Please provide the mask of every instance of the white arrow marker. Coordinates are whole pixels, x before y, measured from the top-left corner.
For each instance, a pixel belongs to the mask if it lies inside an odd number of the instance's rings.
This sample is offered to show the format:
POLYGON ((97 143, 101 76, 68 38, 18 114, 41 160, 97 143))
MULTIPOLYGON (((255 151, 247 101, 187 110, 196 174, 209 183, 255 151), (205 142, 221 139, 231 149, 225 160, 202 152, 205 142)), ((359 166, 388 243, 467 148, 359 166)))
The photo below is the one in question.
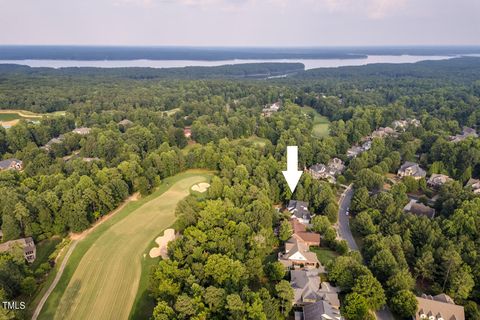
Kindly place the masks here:
POLYGON ((293 193, 296 187, 303 172, 298 170, 298 146, 287 146, 287 171, 282 171, 283 174, 292 193, 293 193))

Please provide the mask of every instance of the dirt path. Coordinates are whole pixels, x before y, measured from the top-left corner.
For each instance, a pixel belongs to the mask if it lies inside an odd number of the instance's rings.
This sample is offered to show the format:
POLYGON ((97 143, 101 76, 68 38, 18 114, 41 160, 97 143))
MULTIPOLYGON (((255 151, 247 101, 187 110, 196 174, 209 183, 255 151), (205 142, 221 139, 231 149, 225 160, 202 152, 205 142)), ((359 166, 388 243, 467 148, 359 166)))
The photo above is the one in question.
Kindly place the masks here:
POLYGON ((110 213, 104 216, 92 225, 92 227, 86 230, 81 233, 74 234, 70 234, 71 241, 70 246, 61 264, 53 281, 39 302, 36 308, 32 317, 32 320, 36 320, 48 298, 55 288, 59 281, 67 264, 68 260, 79 241, 83 239, 100 225, 111 218, 117 213, 123 209, 126 205, 132 201, 137 201, 139 198, 139 193, 135 193, 128 198, 118 207, 110 213))

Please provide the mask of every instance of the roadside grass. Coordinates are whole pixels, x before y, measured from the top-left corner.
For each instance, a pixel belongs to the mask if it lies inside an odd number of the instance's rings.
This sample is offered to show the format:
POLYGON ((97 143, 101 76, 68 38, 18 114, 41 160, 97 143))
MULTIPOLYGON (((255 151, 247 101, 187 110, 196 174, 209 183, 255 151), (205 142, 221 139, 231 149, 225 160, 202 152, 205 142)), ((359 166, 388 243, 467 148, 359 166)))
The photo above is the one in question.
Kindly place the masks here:
POLYGON ((332 250, 328 248, 322 247, 310 247, 310 251, 315 252, 319 260, 323 266, 327 266, 329 262, 334 260, 335 258, 339 256, 339 254, 332 250))
POLYGON ((200 175, 209 178, 211 175, 211 171, 198 169, 200 170, 189 170, 171 177, 164 179, 161 184, 153 193, 148 196, 135 201, 130 202, 120 211, 100 225, 77 244, 77 246, 71 255, 60 280, 55 288, 47 300, 38 318, 41 319, 50 320, 54 318, 61 299, 77 267, 85 254, 100 237, 111 227, 137 209, 143 205, 161 195, 169 189, 174 183, 183 179, 200 175))

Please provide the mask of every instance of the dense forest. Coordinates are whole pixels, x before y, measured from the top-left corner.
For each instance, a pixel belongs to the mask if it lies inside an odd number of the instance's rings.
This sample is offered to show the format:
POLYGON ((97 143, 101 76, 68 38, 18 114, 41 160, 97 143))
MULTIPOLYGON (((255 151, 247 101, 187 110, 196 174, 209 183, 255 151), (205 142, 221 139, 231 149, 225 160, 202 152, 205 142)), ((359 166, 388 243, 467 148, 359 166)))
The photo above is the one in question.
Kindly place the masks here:
MULTIPOLYGON (((151 275, 150 291, 157 304, 152 317, 156 319, 281 319, 291 314, 292 293, 287 274, 273 259, 287 237, 282 234, 285 216, 273 208, 294 199, 305 200, 317 216, 313 227, 340 256, 328 267, 328 279, 343 290, 342 313, 348 319, 368 319, 385 304, 400 317, 409 318, 415 311, 415 295, 447 293, 459 304, 463 305, 468 319, 480 319, 480 199, 465 185, 470 178, 480 178, 480 140, 473 137, 454 144, 449 137, 461 133, 463 126, 480 128, 480 59, 463 58, 436 62, 425 62, 408 65, 375 65, 302 71, 284 79, 232 80, 231 75, 282 72, 299 67, 270 65, 200 69, 194 72, 145 69, 107 71, 96 69, 38 69, 14 66, 0 66, 0 107, 44 113, 64 111, 64 115, 44 117, 38 124, 23 120, 8 129, 0 128, 0 159, 16 158, 23 161, 23 171, 0 170, 0 210, 3 241, 31 236, 37 241, 81 231, 115 208, 133 192, 149 195, 165 178, 190 168, 207 168, 216 172, 206 196, 188 196, 178 205, 176 228, 184 235, 169 246, 169 260, 162 260, 151 275), (347 168, 334 185, 304 174, 294 194, 290 192, 282 175, 287 145, 299 145, 299 166, 303 168, 338 157, 346 162, 347 168), (354 183, 355 193, 351 206, 352 228, 362 243, 361 252, 350 252, 336 237, 332 225, 337 219, 337 198, 343 184, 354 183), (409 127, 397 136, 373 139, 371 149, 350 160, 346 154, 348 149, 379 128, 392 125, 393 120, 416 118, 421 125, 409 127), (427 187, 425 180, 404 179, 394 184, 392 178, 404 161, 416 161, 431 174, 441 173, 453 179, 437 190, 427 187), (433 219, 406 213, 403 209, 412 193, 439 212, 433 219), (314 115, 309 107, 331 120, 329 135, 320 139, 312 134, 314 115), (263 106, 281 100, 282 108, 268 118, 261 115, 263 106), (78 127, 91 128, 87 135, 71 132, 78 127), (185 127, 191 128, 191 139, 184 136, 185 127), (61 136, 61 143, 46 144, 61 136)), ((0 295, 3 300, 31 294, 52 266, 48 263, 32 269, 16 252, 0 254, 0 295)), ((5 317, 15 317, 1 309, 5 317)))

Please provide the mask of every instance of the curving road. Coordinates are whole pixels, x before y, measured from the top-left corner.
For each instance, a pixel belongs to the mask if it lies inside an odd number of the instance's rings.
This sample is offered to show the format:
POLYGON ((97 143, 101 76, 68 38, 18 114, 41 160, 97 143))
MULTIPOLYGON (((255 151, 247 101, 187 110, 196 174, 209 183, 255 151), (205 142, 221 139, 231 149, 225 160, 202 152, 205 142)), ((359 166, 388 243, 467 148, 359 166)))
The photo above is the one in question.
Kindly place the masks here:
POLYGON ((358 251, 359 250, 351 231, 349 223, 349 216, 346 215, 347 210, 350 206, 354 191, 353 188, 353 184, 350 184, 341 196, 339 203, 338 231, 339 237, 347 241, 349 248, 352 250, 358 251))
MULTIPOLYGON (((350 184, 341 196, 340 198, 339 205, 338 229, 339 237, 347 241, 348 245, 351 250, 360 251, 351 232, 349 221, 350 217, 346 215, 346 211, 350 206, 351 202, 354 192, 353 188, 353 184, 350 184)), ((378 320, 393 320, 395 319, 393 315, 386 305, 382 309, 375 312, 375 318, 378 320)))

